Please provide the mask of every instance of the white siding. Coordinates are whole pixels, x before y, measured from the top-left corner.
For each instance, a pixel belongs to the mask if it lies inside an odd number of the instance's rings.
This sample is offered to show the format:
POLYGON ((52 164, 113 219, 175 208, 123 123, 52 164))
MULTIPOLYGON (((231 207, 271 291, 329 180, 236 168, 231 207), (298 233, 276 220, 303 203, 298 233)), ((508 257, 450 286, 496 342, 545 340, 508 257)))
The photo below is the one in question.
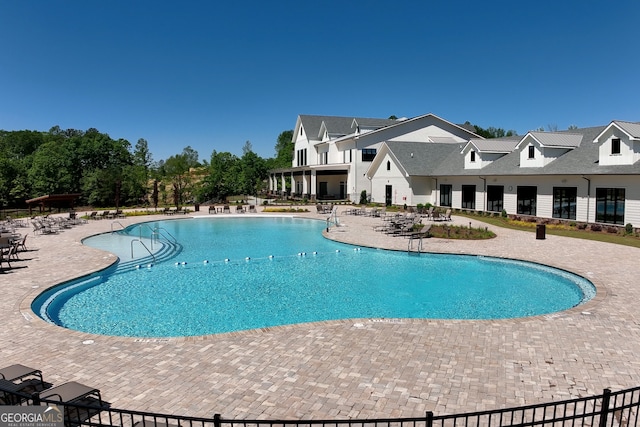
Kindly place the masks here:
POLYGON ((634 150, 633 141, 631 141, 619 131, 616 134, 614 129, 610 129, 605 137, 604 141, 599 148, 599 164, 604 166, 607 165, 629 165, 638 160, 638 153, 634 150), (614 154, 611 153, 613 139, 620 139, 620 154, 614 154))

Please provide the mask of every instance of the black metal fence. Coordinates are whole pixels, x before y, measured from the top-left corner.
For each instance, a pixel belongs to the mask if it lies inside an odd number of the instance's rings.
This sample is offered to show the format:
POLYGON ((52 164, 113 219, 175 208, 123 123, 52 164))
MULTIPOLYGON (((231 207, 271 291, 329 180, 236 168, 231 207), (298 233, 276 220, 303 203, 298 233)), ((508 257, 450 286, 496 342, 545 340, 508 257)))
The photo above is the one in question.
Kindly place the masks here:
POLYGON ((185 426, 192 427, 495 427, 560 426, 629 427, 638 425, 640 404, 640 387, 615 392, 605 389, 601 395, 555 402, 504 409, 448 415, 438 415, 428 412, 422 417, 410 418, 323 420, 243 420, 225 419, 219 413, 210 418, 203 418, 161 414, 112 408, 108 405, 63 403, 51 400, 39 399, 37 394, 32 395, 4 392, 4 399, 5 404, 30 405, 54 404, 64 409, 66 426, 101 426, 144 427, 160 426, 169 427, 185 426))

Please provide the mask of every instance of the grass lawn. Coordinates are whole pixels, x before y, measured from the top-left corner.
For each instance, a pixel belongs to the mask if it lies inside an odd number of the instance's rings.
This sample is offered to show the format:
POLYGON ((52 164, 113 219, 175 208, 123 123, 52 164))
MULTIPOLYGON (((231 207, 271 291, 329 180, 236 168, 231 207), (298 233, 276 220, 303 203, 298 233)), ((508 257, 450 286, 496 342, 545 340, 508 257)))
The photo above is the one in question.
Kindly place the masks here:
MULTIPOLYGON (((580 230, 575 227, 560 225, 546 225, 546 234, 591 240, 636 247, 640 248, 640 238, 634 234, 629 235, 609 233, 603 229, 603 231, 598 231, 580 230)), ((467 217, 499 227, 534 232, 536 231, 536 223, 524 223, 500 217, 486 217, 478 215, 472 215, 461 213, 457 213, 454 215, 467 217)))

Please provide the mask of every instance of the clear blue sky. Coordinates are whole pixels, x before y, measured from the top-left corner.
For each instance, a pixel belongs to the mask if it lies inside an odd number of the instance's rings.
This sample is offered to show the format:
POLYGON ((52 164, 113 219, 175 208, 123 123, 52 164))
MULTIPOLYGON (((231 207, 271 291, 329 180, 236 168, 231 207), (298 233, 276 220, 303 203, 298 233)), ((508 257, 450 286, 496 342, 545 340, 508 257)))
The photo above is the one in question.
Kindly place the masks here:
POLYGON ((167 159, 189 145, 208 161, 213 150, 240 154, 246 140, 261 157, 272 157, 278 134, 294 127, 297 114, 338 115, 364 117, 413 117, 431 112, 451 122, 516 130, 521 135, 534 128, 606 125, 612 120, 640 121, 640 2, 636 0, 604 1, 490 1, 264 1, 174 1, 0 0, 0 130, 48 130, 53 126, 84 130, 94 127, 115 139, 124 137, 134 145, 139 138, 147 139, 155 160, 167 159))

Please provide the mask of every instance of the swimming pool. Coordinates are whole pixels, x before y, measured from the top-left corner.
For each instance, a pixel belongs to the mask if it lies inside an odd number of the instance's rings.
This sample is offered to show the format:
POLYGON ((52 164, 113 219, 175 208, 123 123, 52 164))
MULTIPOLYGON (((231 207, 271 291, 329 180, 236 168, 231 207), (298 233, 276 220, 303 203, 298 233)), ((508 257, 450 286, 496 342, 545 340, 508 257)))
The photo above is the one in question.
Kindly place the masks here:
POLYGON ((489 257, 431 254, 411 255, 407 253, 356 247, 324 239, 321 234, 325 222, 289 217, 253 217, 213 218, 201 217, 139 224, 114 235, 107 234, 86 239, 85 244, 115 251, 123 261, 117 266, 45 292, 34 301, 33 310, 48 321, 67 328, 99 334, 139 337, 194 336, 326 320, 374 318, 420 318, 489 319, 521 317, 552 313, 573 307, 593 297, 596 290, 589 281, 571 273, 535 264, 489 257), (148 237, 154 229, 164 244, 156 244, 150 254, 139 246, 138 240, 151 247, 148 237), (113 239, 121 241, 113 247, 113 239))

